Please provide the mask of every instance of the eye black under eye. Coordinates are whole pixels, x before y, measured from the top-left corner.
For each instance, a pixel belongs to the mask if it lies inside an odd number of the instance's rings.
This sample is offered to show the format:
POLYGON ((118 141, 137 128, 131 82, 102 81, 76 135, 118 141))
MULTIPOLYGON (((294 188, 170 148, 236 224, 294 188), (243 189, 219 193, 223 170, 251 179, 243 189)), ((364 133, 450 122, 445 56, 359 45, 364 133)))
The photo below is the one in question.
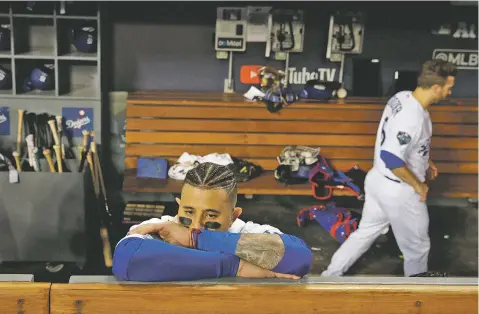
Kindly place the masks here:
POLYGON ((206 222, 205 225, 205 229, 217 229, 221 228, 222 225, 220 223, 216 222, 206 222))
POLYGON ((192 224, 192 220, 189 218, 183 217, 179 217, 179 221, 182 225, 187 226, 191 225, 192 224))

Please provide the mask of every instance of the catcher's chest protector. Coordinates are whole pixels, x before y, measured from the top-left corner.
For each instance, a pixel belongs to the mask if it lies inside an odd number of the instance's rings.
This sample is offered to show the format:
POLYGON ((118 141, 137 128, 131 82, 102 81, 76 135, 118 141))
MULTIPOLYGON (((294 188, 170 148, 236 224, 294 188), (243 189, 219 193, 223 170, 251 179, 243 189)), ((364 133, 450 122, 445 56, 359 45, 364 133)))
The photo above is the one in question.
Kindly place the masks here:
POLYGON ((326 159, 322 156, 318 156, 318 162, 311 171, 309 181, 312 186, 313 197, 320 200, 325 200, 330 198, 333 193, 333 189, 345 189, 350 191, 359 199, 364 199, 364 182, 366 175, 364 171, 355 166, 346 172, 335 170, 331 167, 326 159))
POLYGON ((335 203, 331 202, 326 205, 321 205, 308 208, 302 209, 297 216, 297 224, 301 227, 305 225, 308 220, 316 220, 333 238, 342 243, 348 238, 350 234, 356 230, 359 222, 359 215, 354 218, 352 212, 347 209, 341 207, 337 207, 335 203))

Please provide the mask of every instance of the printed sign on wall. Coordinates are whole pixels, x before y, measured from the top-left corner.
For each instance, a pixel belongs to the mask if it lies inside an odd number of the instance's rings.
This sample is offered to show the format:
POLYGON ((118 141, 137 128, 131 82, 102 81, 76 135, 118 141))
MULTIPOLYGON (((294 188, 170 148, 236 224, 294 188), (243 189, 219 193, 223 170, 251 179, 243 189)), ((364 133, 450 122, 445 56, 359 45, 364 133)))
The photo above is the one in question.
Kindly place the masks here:
MULTIPOLYGON (((300 68, 294 67, 289 67, 287 75, 288 77, 288 85, 304 85, 309 80, 334 81, 336 76, 336 72, 337 72, 335 68, 318 68, 309 70, 305 67, 300 68)), ((244 84, 260 84, 260 79, 258 75, 259 69, 263 66, 259 65, 243 65, 240 70, 240 82, 244 84)))
POLYGON ((457 66, 458 69, 467 69, 478 70, 478 50, 451 49, 435 49, 433 52, 433 59, 438 59, 450 62, 457 66))
POLYGON ((89 131, 93 131, 94 127, 94 123, 93 108, 62 108, 62 115, 65 122, 65 132, 67 136, 76 137, 82 137, 82 131, 85 130, 89 131))
POLYGON ((10 135, 10 124, 9 107, 0 107, 0 135, 10 135))
POLYGON ((467 24, 467 22, 458 22, 456 27, 451 26, 451 24, 446 24, 440 25, 439 29, 433 29, 432 34, 436 35, 440 35, 451 36, 458 39, 477 39, 476 28, 476 24, 467 24))

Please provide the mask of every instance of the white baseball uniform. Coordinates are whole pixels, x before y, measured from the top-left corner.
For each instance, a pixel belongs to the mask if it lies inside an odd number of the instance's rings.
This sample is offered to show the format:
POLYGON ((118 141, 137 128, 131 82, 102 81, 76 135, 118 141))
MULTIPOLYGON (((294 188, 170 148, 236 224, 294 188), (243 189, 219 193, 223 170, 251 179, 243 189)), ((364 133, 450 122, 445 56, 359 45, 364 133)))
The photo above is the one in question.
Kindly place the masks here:
POLYGON ((429 114, 413 96, 411 91, 404 91, 396 94, 388 102, 384 110, 378 130, 376 139, 373 168, 368 172, 365 182, 365 201, 361 220, 358 229, 354 232, 350 236, 335 253, 329 266, 321 275, 326 276, 342 276, 373 243, 377 237, 391 226, 399 247, 404 257, 404 270, 405 276, 426 272, 430 247, 430 242, 428 233, 429 219, 426 203, 420 201, 420 197, 409 184, 403 182, 388 169, 385 162, 381 157, 381 151, 386 151, 400 158, 419 180, 424 182, 429 163, 429 151, 432 132, 432 126, 429 114))
MULTIPOLYGON (((257 224, 251 221, 245 222, 241 219, 237 218, 232 224, 228 231, 232 233, 260 233, 279 234, 283 233, 278 229, 269 225, 265 225, 257 224)), ((132 226, 129 231, 131 231, 141 225, 150 223, 171 222, 177 222, 177 216, 172 216, 164 215, 160 218, 152 218, 148 220, 144 221, 137 225, 132 226)), ((127 235, 118 242, 119 243, 123 240, 130 237, 138 237, 146 239, 153 239, 152 235, 142 235, 134 233, 130 235, 127 235)))

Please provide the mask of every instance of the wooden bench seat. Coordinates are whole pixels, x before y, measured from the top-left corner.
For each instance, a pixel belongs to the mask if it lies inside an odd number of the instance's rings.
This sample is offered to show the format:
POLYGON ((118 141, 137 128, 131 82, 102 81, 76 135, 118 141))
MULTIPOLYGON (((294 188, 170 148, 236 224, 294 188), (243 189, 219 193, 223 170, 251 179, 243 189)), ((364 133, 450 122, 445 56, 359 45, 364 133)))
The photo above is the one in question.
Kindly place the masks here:
POLYGON ((175 283, 154 284, 123 282, 115 282, 114 278, 95 282, 81 282, 65 284, 53 284, 51 291, 51 314, 70 313, 157 313, 171 314, 181 313, 210 314, 229 313, 233 314, 256 313, 267 313, 284 314, 299 313, 306 314, 311 313, 334 314, 340 313, 361 314, 365 313, 376 314, 396 314, 427 313, 442 314, 477 313, 478 303, 477 278, 381 278, 369 277, 327 278, 309 277, 300 281, 262 280, 246 280, 242 278, 223 278, 215 280, 175 283))
MULTIPOLYGON (((167 91, 163 92, 142 92, 130 93, 127 102, 125 175, 123 188, 125 192, 179 192, 181 183, 174 180, 156 180, 136 178, 136 164, 138 156, 167 158, 172 166, 183 152, 198 155, 204 155, 215 152, 226 153, 238 158, 245 159, 261 166, 266 170, 262 176, 239 185, 239 194, 311 195, 311 187, 307 184, 286 187, 273 179, 272 172, 278 165, 276 158, 286 145, 304 145, 321 148, 321 154, 329 159, 336 169, 346 170, 356 165, 367 171, 372 165, 374 143, 378 124, 387 99, 350 98, 342 102, 298 102, 275 114, 267 112, 264 104, 245 101, 241 95, 230 94, 167 91)), ((439 169, 440 175, 437 181, 431 184, 431 195, 443 197, 477 198, 478 148, 478 132, 477 101, 461 99, 453 102, 460 102, 461 106, 450 104, 432 106, 430 111, 433 122, 432 157, 439 169)), ((340 190, 337 195, 349 195, 340 190)))
MULTIPOLYGON (((238 187, 238 193, 245 195, 294 195, 303 196, 312 195, 312 189, 310 184, 298 184, 286 186, 280 183, 273 177, 273 173, 270 171, 251 181, 240 183, 238 187)), ((432 182, 430 186, 431 190, 430 195, 435 197, 458 198, 468 198, 477 193, 477 176, 473 175, 466 176, 448 175, 441 175, 436 181, 432 182), (448 190, 443 191, 441 186, 449 186, 448 190)), ((183 181, 168 179, 164 180, 148 179, 137 179, 133 169, 129 169, 125 174, 123 189, 126 192, 165 193, 180 193, 183 181)), ((334 196, 351 196, 350 192, 346 191, 336 190, 334 196)))

